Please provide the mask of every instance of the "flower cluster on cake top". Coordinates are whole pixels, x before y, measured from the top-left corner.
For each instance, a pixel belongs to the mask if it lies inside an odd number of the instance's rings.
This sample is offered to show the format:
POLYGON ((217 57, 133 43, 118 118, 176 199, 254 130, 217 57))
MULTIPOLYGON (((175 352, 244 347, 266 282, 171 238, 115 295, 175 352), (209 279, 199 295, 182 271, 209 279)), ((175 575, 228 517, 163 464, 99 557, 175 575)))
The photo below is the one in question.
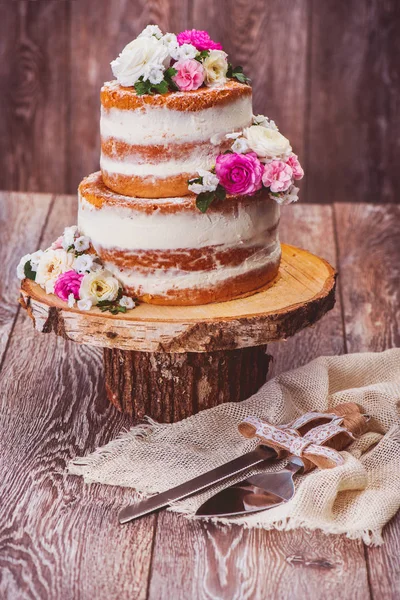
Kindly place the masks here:
POLYGON ((127 44, 118 57, 111 64, 113 74, 121 85, 127 87, 134 87, 138 95, 159 93, 163 94, 169 91, 188 91, 195 90, 203 86, 211 87, 224 85, 228 79, 234 79, 242 83, 249 83, 249 79, 244 75, 242 67, 234 67, 228 62, 227 55, 222 49, 221 44, 212 40, 207 32, 193 29, 183 31, 177 35, 170 33, 163 34, 157 25, 148 25, 139 35, 136 39, 127 44))
POLYGON ((17 275, 21 280, 27 278, 36 282, 49 294, 55 294, 72 308, 76 305, 79 310, 89 310, 95 305, 103 312, 108 311, 113 314, 122 313, 135 307, 134 299, 123 295, 123 289, 121 283, 107 270, 102 265, 99 258, 90 251, 90 239, 86 236, 80 234, 76 226, 65 227, 64 233, 45 251, 40 250, 22 257, 17 268, 17 275))
MULTIPOLYGON (((299 188, 295 187, 294 182, 303 178, 304 173, 297 156, 293 153, 289 140, 280 133, 275 122, 262 115, 253 116, 253 124, 241 131, 229 133, 223 136, 232 142, 231 148, 217 156, 215 165, 210 171, 198 170, 198 177, 188 181, 189 190, 197 195, 196 204, 201 212, 205 212, 215 199, 224 199, 227 194, 236 195, 253 195, 263 187, 267 189, 270 197, 280 204, 286 204, 297 201, 299 188)), ((216 143, 223 140, 215 140, 216 143)))

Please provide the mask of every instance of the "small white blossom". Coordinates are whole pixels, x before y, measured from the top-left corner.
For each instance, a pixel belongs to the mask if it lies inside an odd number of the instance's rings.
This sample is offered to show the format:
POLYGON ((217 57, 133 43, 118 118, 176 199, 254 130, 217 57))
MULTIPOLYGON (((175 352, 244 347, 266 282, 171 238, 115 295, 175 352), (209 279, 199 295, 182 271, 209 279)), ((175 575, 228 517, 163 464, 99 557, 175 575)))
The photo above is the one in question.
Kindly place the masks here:
POLYGON ((279 130, 275 122, 276 121, 271 120, 267 117, 263 115, 253 115, 253 123, 254 125, 258 125, 266 128, 276 130, 274 131, 279 131, 279 130))
POLYGON ((83 254, 81 255, 76 257, 73 264, 73 269, 78 273, 83 274, 90 271, 92 268, 93 263, 93 259, 92 255, 88 254, 83 254))
POLYGON ((151 84, 156 85, 160 83, 164 78, 164 74, 163 70, 156 67, 152 67, 149 72, 147 79, 149 80, 151 84))
POLYGON ((173 33, 169 33, 169 32, 165 34, 164 35, 161 39, 162 43, 168 46, 171 44, 175 44, 174 45, 178 44, 177 40, 177 36, 173 33))
POLYGON ((21 259, 17 267, 17 277, 21 280, 25 278, 25 274, 24 269, 26 263, 31 260, 31 255, 29 254, 25 254, 21 259))
POLYGON ((240 154, 245 153, 249 150, 249 146, 246 139, 244 138, 240 138, 236 139, 231 148, 233 152, 240 154))
POLYGON ((64 229, 63 240, 62 245, 65 250, 74 244, 74 240, 78 230, 77 226, 70 226, 72 227, 67 227, 64 229))
POLYGON ((135 303, 132 298, 131 298, 127 296, 122 296, 119 302, 119 304, 121 307, 125 307, 127 309, 132 309, 135 307, 135 303))
POLYGON ((149 25, 137 36, 138 38, 143 37, 149 37, 154 36, 158 39, 162 39, 163 35, 160 29, 157 25, 149 25))
POLYGON ((242 135, 242 132, 233 132, 225 135, 225 138, 228 139, 232 139, 236 140, 238 138, 242 135))
POLYGON ((179 60, 194 59, 198 53, 197 49, 194 45, 190 44, 182 44, 177 50, 176 55, 178 56, 177 60, 179 60))
POLYGON ((75 240, 74 245, 76 251, 78 252, 82 252, 90 248, 90 238, 87 236, 80 236, 75 240))
POLYGON ((68 295, 68 306, 69 308, 73 308, 76 302, 73 292, 68 295))
POLYGON ((283 195, 275 196, 271 196, 278 204, 282 205, 286 205, 297 201, 298 199, 299 188, 292 185, 283 195))
POLYGON ((82 299, 77 301, 77 306, 79 310, 87 311, 91 309, 92 307, 92 301, 89 299, 82 299))
POLYGON ((218 177, 210 171, 199 169, 198 174, 202 179, 202 183, 193 183, 188 186, 189 190, 196 194, 204 192, 208 192, 215 191, 218 185, 219 181, 218 177))

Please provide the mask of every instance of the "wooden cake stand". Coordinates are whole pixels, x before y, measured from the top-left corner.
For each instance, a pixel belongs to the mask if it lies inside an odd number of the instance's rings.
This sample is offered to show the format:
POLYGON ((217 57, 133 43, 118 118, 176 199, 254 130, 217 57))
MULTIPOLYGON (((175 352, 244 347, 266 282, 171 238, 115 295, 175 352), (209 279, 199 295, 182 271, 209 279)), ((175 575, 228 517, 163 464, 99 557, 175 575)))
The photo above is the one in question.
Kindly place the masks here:
POLYGON ((162 306, 142 304, 124 314, 112 315, 95 308, 86 312, 68 308, 65 302, 53 295, 49 295, 37 284, 30 280, 23 281, 20 301, 33 320, 36 329, 43 333, 51 332, 79 343, 103 347, 106 387, 109 400, 121 411, 131 414, 135 421, 147 415, 161 422, 172 422, 189 416, 201 410, 228 401, 240 401, 256 392, 266 379, 269 360, 266 350, 266 343, 284 339, 317 321, 334 306, 336 272, 326 261, 304 250, 282 244, 282 260, 280 270, 275 280, 265 288, 247 297, 231 301, 197 306, 162 306))

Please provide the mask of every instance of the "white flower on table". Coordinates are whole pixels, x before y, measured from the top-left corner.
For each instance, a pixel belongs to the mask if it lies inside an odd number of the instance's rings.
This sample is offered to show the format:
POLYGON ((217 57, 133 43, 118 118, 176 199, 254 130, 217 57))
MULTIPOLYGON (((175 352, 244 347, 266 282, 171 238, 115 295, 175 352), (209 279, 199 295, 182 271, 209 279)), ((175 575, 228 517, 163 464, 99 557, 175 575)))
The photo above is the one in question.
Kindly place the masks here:
POLYGON ((93 306, 101 301, 109 301, 111 302, 115 300, 119 291, 120 285, 117 279, 107 270, 104 269, 97 272, 91 272, 85 275, 82 280, 79 293, 81 300, 91 300, 93 306))
POLYGON ((91 271, 94 261, 94 257, 89 254, 82 254, 76 257, 73 264, 73 269, 78 273, 83 274, 91 271))
POLYGON ((247 140, 244 138, 237 138, 233 144, 231 148, 233 152, 240 154, 248 152, 250 148, 249 147, 247 140))
POLYGON ((198 172, 199 177, 202 178, 202 183, 193 183, 188 185, 188 189, 194 193, 197 194, 204 192, 208 192, 215 191, 218 185, 219 181, 218 177, 210 171, 199 169, 198 172))
POLYGON ((62 240, 62 245, 64 249, 65 250, 66 250, 71 246, 74 244, 75 238, 76 235, 78 230, 77 226, 73 226, 69 227, 65 227, 62 240))
POLYGON ((74 259, 73 253, 67 252, 63 249, 58 249, 54 250, 49 247, 41 256, 37 268, 35 281, 45 289, 46 293, 53 293, 55 283, 59 275, 67 271, 71 270, 74 259))
POLYGON ((87 311, 91 309, 92 307, 92 301, 89 299, 81 299, 77 301, 77 306, 79 310, 87 311))
POLYGON ((82 252, 90 248, 90 238, 87 236, 79 236, 74 242, 74 247, 77 252, 82 252))
POLYGON ((161 39, 163 36, 162 32, 159 27, 160 26, 154 25, 148 25, 138 36, 138 38, 144 37, 148 37, 149 38, 153 36, 154 36, 158 39, 161 39))
POLYGON ((114 75, 118 81, 123 86, 133 86, 142 76, 145 81, 153 69, 164 71, 170 61, 169 51, 165 44, 152 35, 151 37, 139 37, 131 42, 126 46, 115 60, 111 62, 111 67, 114 75))
POLYGON ((130 297, 126 296, 122 296, 119 302, 119 305, 126 308, 127 309, 132 309, 135 307, 135 303, 133 299, 130 297))
POLYGON ((224 85, 227 81, 227 76, 226 76, 228 68, 227 55, 223 50, 211 50, 205 59, 202 64, 205 71, 205 82, 207 86, 219 86, 224 85))
POLYGON ((286 138, 276 130, 256 125, 243 129, 243 134, 246 139, 251 150, 255 152, 262 162, 274 159, 280 159, 285 161, 290 155, 292 151, 292 148, 288 139, 286 138))

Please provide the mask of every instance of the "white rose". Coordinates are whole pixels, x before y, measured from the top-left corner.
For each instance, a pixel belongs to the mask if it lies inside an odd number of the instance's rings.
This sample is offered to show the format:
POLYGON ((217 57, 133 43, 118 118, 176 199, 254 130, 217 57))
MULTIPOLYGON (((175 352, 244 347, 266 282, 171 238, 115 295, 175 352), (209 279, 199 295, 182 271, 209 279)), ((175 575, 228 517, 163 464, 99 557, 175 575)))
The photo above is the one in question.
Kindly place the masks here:
POLYGON ((164 70, 169 62, 169 53, 167 47, 153 36, 151 37, 139 37, 128 44, 123 50, 117 59, 111 62, 111 67, 114 75, 118 81, 123 86, 133 86, 142 75, 145 81, 153 68, 164 70))
POLYGON ((236 139, 231 148, 233 152, 240 154, 245 153, 249 150, 249 146, 247 140, 244 138, 240 138, 236 139))
POLYGON ((114 301, 117 297, 120 285, 117 279, 107 270, 103 270, 96 272, 91 272, 83 277, 79 293, 80 295, 80 299, 85 300, 90 299, 93 305, 95 305, 101 301, 114 301))
POLYGON ((161 39, 163 35, 158 25, 148 25, 138 36, 138 38, 144 37, 148 37, 149 38, 153 36, 154 36, 158 39, 161 39))
POLYGON ((45 289, 46 293, 53 293, 55 283, 59 275, 67 271, 71 270, 74 259, 73 253, 69 253, 62 249, 47 249, 41 256, 37 269, 36 277, 35 281, 45 289))
POLYGON ((76 257, 73 263, 73 269, 78 273, 83 274, 87 272, 91 271, 93 263, 93 259, 92 255, 88 254, 83 254, 81 255, 76 257))
POLYGON ((226 74, 228 69, 227 54, 220 50, 211 50, 203 62, 203 67, 205 71, 205 82, 207 86, 220 86, 225 84, 227 80, 226 74))
POLYGON ((127 309, 132 309, 135 307, 135 303, 133 299, 130 297, 126 296, 122 296, 122 297, 119 302, 119 305, 126 308, 127 309))
POLYGON ((261 126, 252 126, 244 129, 243 133, 248 142, 250 149, 256 153, 260 159, 272 159, 279 158, 284 160, 288 158, 292 150, 289 140, 277 131, 272 129, 261 126))

